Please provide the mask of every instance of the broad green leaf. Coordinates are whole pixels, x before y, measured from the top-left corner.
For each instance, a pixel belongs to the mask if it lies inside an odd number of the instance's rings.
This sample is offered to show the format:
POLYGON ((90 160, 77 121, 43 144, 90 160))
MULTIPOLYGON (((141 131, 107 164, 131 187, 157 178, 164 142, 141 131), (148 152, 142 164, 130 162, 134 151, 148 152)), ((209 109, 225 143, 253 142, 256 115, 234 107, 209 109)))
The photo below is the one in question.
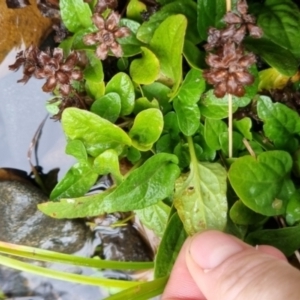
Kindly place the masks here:
POLYGON ((168 87, 158 82, 154 82, 154 83, 150 85, 146 85, 142 87, 143 92, 145 97, 146 97, 150 100, 156 99, 159 102, 160 108, 165 115, 167 112, 172 110, 172 106, 169 102, 170 98, 169 99, 169 95, 171 91, 168 87))
POLYGON ((252 123, 251 119, 247 117, 244 118, 239 120, 233 120, 233 127, 239 131, 246 139, 251 140, 252 140, 252 132, 251 134, 252 123))
MULTIPOLYGON (((239 156, 239 151, 244 150, 245 148, 245 146, 243 142, 243 137, 240 133, 233 131, 232 134, 233 138, 231 139, 233 140, 232 143, 233 157, 235 157, 239 156)), ((220 139, 221 149, 225 156, 228 157, 229 155, 229 135, 228 131, 220 134, 219 139, 220 139)))
POLYGON ((155 145, 156 153, 160 153, 162 152, 169 153, 173 153, 173 150, 176 145, 176 142, 172 140, 170 134, 164 134, 166 135, 162 135, 156 143, 155 145))
POLYGON ((180 170, 177 164, 178 160, 176 156, 171 154, 161 153, 151 157, 140 167, 131 172, 125 180, 110 194, 104 199, 103 208, 105 212, 128 211, 142 209, 155 204, 173 194, 174 185, 176 180, 180 173, 180 170))
POLYGON ((123 180, 122 176, 120 172, 119 161, 118 153, 114 150, 110 149, 105 151, 95 158, 93 166, 94 171, 98 174, 101 175, 111 174, 118 184, 120 184, 123 180))
POLYGON ((121 99, 121 116, 129 115, 133 110, 135 97, 134 88, 131 80, 129 76, 125 73, 120 72, 111 78, 111 80, 107 83, 106 88, 106 94, 109 93, 113 92, 119 94, 119 95, 121 99))
POLYGON ((64 25, 66 26, 69 31, 74 32, 78 31, 81 27, 82 28, 88 27, 92 25, 92 21, 91 19, 92 13, 87 3, 86 3, 82 0, 60 0, 59 4, 60 8, 61 17, 64 25))
POLYGON ((98 83, 102 82, 104 78, 104 75, 101 61, 97 58, 93 50, 85 50, 86 57, 88 58, 89 63, 87 67, 86 67, 84 71, 84 75, 85 79, 98 83))
POLYGON ((300 190, 296 190, 293 194, 289 200, 287 204, 286 210, 286 214, 285 218, 288 225, 291 226, 300 221, 300 190))
POLYGON ((198 16, 197 17, 197 25, 199 33, 202 39, 203 40, 207 40, 207 36, 208 36, 207 32, 210 27, 219 28, 223 27, 225 23, 222 23, 222 19, 226 12, 226 2, 222 0, 200 0, 202 1, 198 1, 197 12, 198 16))
POLYGON ((176 182, 175 189, 174 204, 183 223, 186 231, 189 235, 191 235, 208 228, 212 229, 223 230, 226 224, 227 214, 226 184, 227 176, 225 169, 219 163, 208 163, 204 162, 195 164, 193 161, 190 166, 190 172, 180 176, 176 182))
POLYGON ((133 112, 136 115, 142 111, 150 108, 154 108, 159 109, 159 104, 157 100, 155 99, 150 102, 146 97, 142 97, 137 99, 136 98, 135 105, 133 112))
POLYGON ((67 142, 66 148, 65 150, 66 154, 71 155, 80 161, 86 161, 88 158, 87 152, 84 145, 82 141, 78 140, 70 140, 68 141, 67 142))
POLYGON ((253 246, 258 245, 270 245, 275 247, 280 250, 288 257, 292 255, 294 251, 300 248, 300 225, 293 227, 289 227, 277 229, 268 229, 256 231, 251 233, 247 236, 245 241, 253 246))
POLYGON ((257 25, 261 27, 263 31, 265 37, 286 49, 289 49, 294 56, 300 59, 300 51, 299 47, 300 35, 300 12, 297 4, 292 1, 288 0, 283 1, 275 0, 266 0, 263 5, 259 5, 259 12, 257 16, 257 25))
POLYGON ((246 206, 244 205, 242 201, 238 200, 234 204, 231 208, 229 214, 232 221, 236 224, 244 226, 255 225, 257 225, 267 219, 266 218, 266 217, 253 211, 246 206))
POLYGON ((195 104, 199 101, 202 94, 205 90, 206 84, 202 74, 202 70, 195 69, 191 68, 188 73, 187 73, 183 82, 179 89, 177 95, 176 93, 175 99, 178 98, 188 105, 189 104, 195 104))
POLYGON ((104 213, 101 204, 103 200, 107 194, 111 193, 111 188, 101 193, 88 196, 74 198, 60 199, 59 202, 46 202, 38 205, 38 209, 45 214, 54 218, 61 219, 69 219, 82 218, 99 215, 97 212, 104 213))
POLYGON ((62 125, 65 133, 71 140, 77 139, 82 141, 87 150, 87 153, 94 157, 98 156, 101 153, 108 149, 115 149, 118 153, 126 145, 131 146, 131 140, 127 134, 122 129, 106 120, 93 113, 75 108, 66 108, 62 115, 62 125))
POLYGON ((129 132, 129 136, 131 137, 132 141, 132 145, 136 148, 141 151, 147 151, 151 149, 153 145, 159 138, 162 132, 163 128, 163 116, 160 110, 155 108, 151 108, 140 112, 135 118, 133 125, 129 132))
POLYGON ((140 53, 141 53, 141 47, 143 44, 136 38, 136 34, 140 25, 138 22, 129 19, 123 18, 122 17, 119 23, 119 27, 124 26, 129 28, 131 32, 129 36, 118 39, 118 43, 121 45, 123 52, 123 57, 129 57, 134 56, 140 53))
POLYGON ((282 89, 286 86, 288 81, 291 77, 282 74, 277 70, 273 68, 269 68, 263 70, 259 72, 259 91, 265 90, 278 89, 282 89))
POLYGON ((130 0, 126 8, 126 15, 129 19, 134 20, 138 22, 142 22, 143 21, 141 13, 147 10, 147 5, 138 0, 130 0))
POLYGON ((280 215, 280 214, 284 213, 285 207, 284 199, 277 198, 279 195, 283 186, 285 178, 291 170, 292 166, 292 160, 289 154, 283 151, 278 150, 276 151, 269 151, 261 153, 255 158, 251 156, 244 156, 239 158, 234 161, 229 170, 229 180, 234 190, 242 202, 251 209, 256 212, 268 216, 280 215))
MULTIPOLYGON (((228 96, 226 95, 222 98, 218 98, 214 95, 213 90, 210 90, 204 94, 204 97, 201 97, 200 104, 200 110, 202 115, 208 118, 217 119, 222 119, 226 117, 228 117, 228 96)), ((232 109, 234 113, 236 111, 238 107, 243 107, 247 105, 251 102, 251 98, 247 96, 247 94, 244 95, 246 96, 240 97, 233 96, 232 99, 232 109)))
POLYGON ((186 136, 190 136, 194 134, 198 130, 200 122, 200 111, 196 103, 199 101, 201 95, 205 89, 205 81, 202 75, 202 71, 195 69, 191 69, 187 74, 182 84, 179 89, 177 94, 173 101, 174 109, 176 113, 180 129, 186 136))
POLYGON ((104 95, 105 91, 105 84, 103 81, 99 82, 95 82, 91 80, 86 80, 85 84, 85 88, 88 94, 92 99, 96 99, 99 98, 104 95))
POLYGON ((185 33, 187 24, 187 19, 182 15, 175 15, 169 17, 163 21, 155 31, 149 45, 151 50, 152 50, 159 60, 160 64, 160 76, 159 81, 173 88, 173 92, 176 91, 180 83, 182 76, 182 55, 184 40, 185 33))
POLYGON ((223 133, 228 131, 227 125, 221 120, 217 120, 206 118, 205 121, 204 133, 205 139, 206 142, 209 147, 214 150, 221 150, 220 135, 223 133))
POLYGON ((136 59, 131 63, 129 72, 132 79, 135 83, 140 84, 150 84, 152 83, 158 78, 160 70, 160 66, 159 61, 153 52, 148 49, 145 47, 141 47, 142 55, 142 57, 136 59), (146 72, 144 71, 147 70, 146 72))
POLYGON ((166 19, 170 16, 180 14, 184 15, 188 21, 186 35, 187 39, 193 43, 198 44, 201 40, 196 27, 194 26, 197 21, 197 17, 196 4, 194 1, 188 0, 183 1, 177 0, 162 6, 157 12, 150 17, 149 21, 144 22, 140 27, 137 33, 137 38, 141 41, 145 43, 149 43, 155 31, 160 24, 166 19))
POLYGON ((77 163, 73 166, 71 168, 66 174, 62 180, 57 184, 52 192, 51 191, 50 199, 54 199, 57 200, 64 197, 79 197, 87 193, 92 186, 96 181, 99 175, 93 170, 88 162, 80 161, 82 162, 77 163))
POLYGON ((183 169, 187 168, 190 164, 190 156, 188 144, 184 141, 181 141, 175 146, 174 150, 174 154, 178 157, 179 161, 179 165, 181 169, 183 169))
POLYGON ((169 221, 161 242, 159 246, 158 252, 155 259, 155 265, 154 274, 155 278, 158 278, 170 275, 172 268, 185 240, 188 237, 183 227, 183 225, 177 213, 174 213, 169 221))
POLYGON ((164 130, 162 131, 169 133, 172 139, 178 139, 179 137, 180 130, 178 122, 176 113, 173 111, 164 115, 164 130))
POLYGON ((201 153, 196 153, 198 161, 214 161, 216 156, 216 151, 210 147, 209 146, 206 141, 205 139, 204 132, 205 134, 205 129, 203 124, 200 124, 198 131, 198 132, 194 137, 193 135, 193 139, 195 146, 195 150, 197 144, 201 149, 201 153))
POLYGON ((199 107, 195 104, 187 104, 182 100, 179 98, 175 98, 173 102, 174 108, 175 109, 179 127, 182 133, 187 136, 191 136, 198 130, 200 123, 200 112, 199 107))
POLYGON ((258 55, 268 64, 282 74, 288 76, 293 76, 297 71, 298 61, 292 53, 286 48, 276 44, 269 40, 265 38, 255 39, 249 37, 245 38, 243 42, 248 50, 258 55))
POLYGON ((277 148, 282 149, 289 149, 292 141, 298 142, 295 139, 295 135, 300 135, 300 118, 297 112, 280 103, 273 103, 269 97, 261 96, 257 104, 257 111, 259 118, 265 122, 263 127, 265 135, 272 141, 277 148))
POLYGON ((204 51, 202 51, 195 45, 190 41, 186 39, 184 45, 184 47, 183 54, 187 62, 191 68, 200 69, 198 70, 206 68, 205 57, 206 55, 204 51))
POLYGON ((119 95, 119 94, 112 92, 104 95, 96 99, 93 103, 90 109, 91 112, 93 112, 103 118, 113 123, 117 120, 120 114, 121 110, 121 99, 119 95))
POLYGON ((136 148, 132 147, 129 147, 127 151, 127 159, 133 164, 134 164, 140 160, 141 159, 141 155, 140 150, 139 152, 136 148))
POLYGON ((144 225, 148 228, 152 230, 158 237, 162 237, 165 231, 167 225, 168 217, 170 213, 170 207, 161 201, 158 203, 139 210, 135 210, 135 213, 144 225))

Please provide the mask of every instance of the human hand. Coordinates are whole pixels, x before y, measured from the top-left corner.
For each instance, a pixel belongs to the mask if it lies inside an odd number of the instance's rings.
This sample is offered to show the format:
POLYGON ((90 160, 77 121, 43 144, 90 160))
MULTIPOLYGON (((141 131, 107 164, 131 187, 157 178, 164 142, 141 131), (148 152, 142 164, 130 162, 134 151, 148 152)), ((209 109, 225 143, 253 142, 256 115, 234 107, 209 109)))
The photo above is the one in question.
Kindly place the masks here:
POLYGON ((295 268, 289 265, 285 257, 280 251, 273 247, 269 246, 259 246, 255 248, 230 235, 216 231, 206 231, 191 238, 187 239, 180 252, 173 269, 168 283, 162 297, 162 300, 247 300, 255 299, 265 300, 278 300, 286 299, 293 300, 300 299, 300 272, 295 268))

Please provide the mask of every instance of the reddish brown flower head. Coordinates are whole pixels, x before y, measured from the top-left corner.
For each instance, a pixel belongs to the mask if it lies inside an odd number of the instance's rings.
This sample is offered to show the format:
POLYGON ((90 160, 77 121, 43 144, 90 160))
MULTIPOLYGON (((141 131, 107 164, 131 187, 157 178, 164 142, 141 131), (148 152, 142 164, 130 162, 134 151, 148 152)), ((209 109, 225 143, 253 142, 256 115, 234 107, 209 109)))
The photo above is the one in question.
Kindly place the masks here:
POLYGON ((248 68, 254 63, 257 62, 253 53, 244 54, 244 51, 241 46, 237 46, 232 42, 227 42, 222 49, 222 53, 215 54, 209 53, 206 59, 206 62, 211 68, 207 70, 204 70, 203 75, 206 80, 210 84, 214 85, 214 92, 217 97, 224 97, 226 93, 229 93, 239 97, 244 95, 245 92, 244 85, 251 85, 254 81, 254 77, 248 72, 248 68))
POLYGON ((20 51, 16 56, 16 60, 14 64, 10 65, 9 68, 10 70, 17 71, 22 65, 23 67, 23 78, 17 81, 20 82, 27 83, 28 80, 33 76, 38 64, 37 56, 40 50, 36 47, 36 46, 32 45, 24 51, 20 51))
POLYGON ((230 25, 234 25, 238 28, 244 26, 243 32, 244 30, 244 36, 246 33, 246 28, 250 36, 254 38, 258 38, 262 37, 263 33, 261 28, 255 25, 256 21, 255 17, 249 14, 247 14, 248 10, 248 6, 245 0, 239 0, 237 4, 237 13, 235 13, 231 11, 225 14, 223 21, 224 20, 226 24, 230 25))
POLYGON ((63 57, 63 50, 59 48, 55 48, 53 52, 52 56, 48 53, 41 51, 38 57, 39 62, 42 67, 36 70, 34 74, 36 78, 47 78, 46 82, 42 87, 45 92, 53 91, 57 86, 62 94, 63 95, 68 95, 71 90, 71 82, 74 80, 80 80, 84 77, 80 69, 76 69, 78 58, 77 52, 71 52, 65 60, 63 57))
POLYGON ((39 79, 45 78, 46 82, 42 87, 45 92, 52 92, 57 86, 63 95, 68 95, 72 88, 70 83, 74 80, 81 80, 83 77, 81 70, 76 67, 78 60, 77 52, 71 52, 65 60, 63 57, 63 50, 59 48, 55 48, 52 54, 49 50, 45 52, 40 50, 34 46, 30 46, 29 48, 18 53, 16 62, 8 68, 12 70, 16 70, 23 66, 23 78, 17 82, 23 82, 25 83, 33 76, 39 79))
POLYGON ((109 49, 116 57, 122 57, 123 53, 122 49, 116 39, 128 36, 130 32, 129 28, 125 27, 119 27, 118 24, 120 20, 120 16, 117 12, 112 12, 106 20, 98 14, 94 14, 92 18, 94 23, 98 29, 98 31, 93 33, 88 34, 84 36, 83 40, 86 45, 98 45, 96 49, 96 54, 99 59, 103 60, 107 58, 108 53, 109 49))
POLYGON ((100 14, 104 12, 107 8, 114 10, 118 5, 118 4, 117 0, 98 0, 94 8, 94 12, 96 13, 100 13, 100 14))

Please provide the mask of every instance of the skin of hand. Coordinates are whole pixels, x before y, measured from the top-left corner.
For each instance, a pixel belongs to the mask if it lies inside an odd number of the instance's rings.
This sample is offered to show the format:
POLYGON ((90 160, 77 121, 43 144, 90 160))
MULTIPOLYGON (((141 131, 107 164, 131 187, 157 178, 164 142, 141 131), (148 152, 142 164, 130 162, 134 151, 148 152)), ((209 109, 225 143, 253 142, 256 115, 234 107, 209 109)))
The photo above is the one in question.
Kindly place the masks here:
POLYGON ((286 299, 293 300, 300 299, 300 272, 295 268, 289 265, 284 255, 274 247, 262 245, 262 246, 253 247, 230 235, 216 231, 206 231, 187 239, 182 248, 175 263, 168 283, 162 296, 161 300, 249 300, 253 299, 266 300, 279 300, 286 299))

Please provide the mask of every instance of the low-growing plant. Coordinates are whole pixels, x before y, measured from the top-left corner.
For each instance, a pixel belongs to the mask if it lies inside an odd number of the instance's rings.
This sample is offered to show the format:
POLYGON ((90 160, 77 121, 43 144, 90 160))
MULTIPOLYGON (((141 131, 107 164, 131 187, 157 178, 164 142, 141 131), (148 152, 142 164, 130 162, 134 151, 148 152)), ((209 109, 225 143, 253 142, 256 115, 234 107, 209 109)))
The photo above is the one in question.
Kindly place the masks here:
POLYGON ((47 79, 42 89, 54 92, 55 96, 47 105, 48 109, 61 123, 67 139, 66 153, 75 157, 78 161, 55 187, 50 196, 52 201, 38 205, 41 211, 55 218, 85 218, 107 213, 133 211, 145 226, 162 239, 155 258, 154 274, 155 280, 117 294, 109 299, 146 299, 161 292, 182 244, 187 236, 209 228, 226 231, 251 244, 269 244, 277 247, 289 256, 300 247, 300 195, 299 188, 300 166, 299 67, 300 57, 300 8, 291 0, 246 1, 242 0, 188 0, 184 1, 160 0, 131 0, 126 3, 101 0, 86 3, 82 0, 60 0, 60 10, 62 21, 67 30, 66 37, 55 50, 44 52, 33 46, 19 54, 13 70, 24 67, 24 83, 32 76, 47 79), (114 183, 106 192, 85 196, 99 177, 110 173, 114 183))

